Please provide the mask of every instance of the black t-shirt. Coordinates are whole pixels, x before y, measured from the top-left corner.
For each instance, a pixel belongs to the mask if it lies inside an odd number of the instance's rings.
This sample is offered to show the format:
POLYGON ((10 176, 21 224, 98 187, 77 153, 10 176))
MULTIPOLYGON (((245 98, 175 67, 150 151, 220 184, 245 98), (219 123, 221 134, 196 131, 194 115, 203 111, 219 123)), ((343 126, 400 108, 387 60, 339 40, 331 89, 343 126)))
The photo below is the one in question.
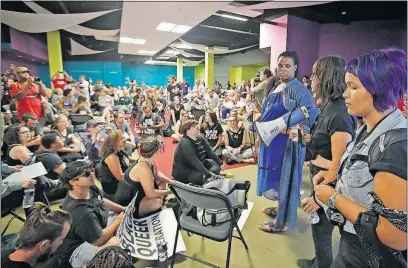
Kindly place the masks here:
POLYGON ((173 102, 175 96, 178 96, 180 99, 181 101, 181 96, 182 90, 180 84, 176 83, 174 86, 170 84, 167 87, 168 94, 170 94, 170 101, 173 102), (177 91, 177 88, 179 91, 176 93, 172 91, 177 91))
POLYGON ((12 268, 32 268, 29 264, 25 262, 13 261, 9 259, 9 255, 11 254, 2 254, 1 267, 12 268))
POLYGON ((377 159, 371 159, 369 168, 371 173, 374 176, 376 172, 388 172, 397 176, 407 181, 407 140, 402 140, 404 141, 399 141, 392 144, 385 148, 385 149, 381 154, 377 154, 377 159))
POLYGON ((52 170, 56 168, 62 164, 63 164, 63 162, 60 157, 60 156, 55 153, 47 152, 45 153, 40 153, 36 158, 36 162, 42 162, 45 168, 48 173, 46 176, 50 179, 56 180, 59 176, 60 175, 52 170))
POLYGON ((241 146, 242 145, 244 133, 245 129, 242 127, 236 132, 231 131, 233 130, 228 129, 227 132, 229 144, 229 146, 233 148, 237 148, 241 146))
POLYGON ((205 138, 211 146, 212 147, 213 147, 217 144, 219 136, 219 135, 223 133, 223 129, 221 125, 218 123, 215 124, 211 126, 209 124, 205 124, 205 127, 201 129, 201 131, 204 135, 205 138))
POLYGON ((69 212, 72 217, 72 223, 69 231, 63 242, 58 248, 55 255, 59 255, 69 259, 75 249, 84 242, 93 243, 102 235, 103 229, 107 227, 107 222, 109 214, 108 208, 104 205, 102 196, 99 190, 96 186, 92 186, 89 190, 90 194, 90 199, 74 199, 68 193, 61 207, 65 211, 69 212))
POLYGON ((172 103, 169 105, 170 109, 174 111, 175 115, 176 123, 179 119, 180 121, 180 116, 181 110, 184 110, 184 105, 182 104, 181 103, 179 109, 176 109, 175 105, 173 104, 175 103, 172 103))
POLYGON ((312 139, 308 146, 311 150, 313 155, 313 159, 318 155, 319 155, 328 160, 332 160, 331 143, 331 136, 336 132, 345 132, 350 134, 354 139, 357 124, 356 123, 356 118, 347 113, 347 109, 345 105, 344 99, 339 99, 330 103, 324 108, 322 110, 318 117, 316 122, 312 129, 312 139))

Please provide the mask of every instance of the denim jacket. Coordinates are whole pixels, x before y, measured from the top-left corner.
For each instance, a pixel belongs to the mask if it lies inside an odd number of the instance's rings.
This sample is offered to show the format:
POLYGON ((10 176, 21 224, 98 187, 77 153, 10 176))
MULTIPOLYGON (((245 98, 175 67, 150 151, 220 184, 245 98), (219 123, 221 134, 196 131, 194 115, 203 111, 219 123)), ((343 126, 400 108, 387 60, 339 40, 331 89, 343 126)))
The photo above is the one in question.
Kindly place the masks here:
MULTIPOLYGON (((402 113, 397 109, 386 117, 385 119, 378 124, 368 137, 356 144, 356 140, 353 140, 348 146, 346 151, 341 158, 341 165, 342 169, 339 173, 336 187, 337 192, 356 203, 368 209, 371 209, 372 198, 370 198, 368 193, 374 190, 373 179, 374 179, 369 170, 368 160, 368 156, 371 145, 377 138, 388 130, 400 128, 406 128, 406 120, 402 113)), ((344 227, 344 231, 351 233, 356 234, 353 225, 350 221, 347 221, 344 227)), ((365 127, 363 126, 357 130, 356 137, 358 137, 361 132, 365 127)))

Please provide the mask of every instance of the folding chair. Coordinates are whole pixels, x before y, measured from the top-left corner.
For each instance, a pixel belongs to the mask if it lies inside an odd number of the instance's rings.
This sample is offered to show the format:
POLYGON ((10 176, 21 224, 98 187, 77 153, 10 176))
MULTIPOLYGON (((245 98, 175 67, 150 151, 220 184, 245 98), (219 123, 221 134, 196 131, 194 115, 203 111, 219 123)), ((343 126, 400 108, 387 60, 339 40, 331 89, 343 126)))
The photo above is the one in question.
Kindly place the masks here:
POLYGON ((71 122, 74 128, 73 131, 74 133, 78 133, 79 136, 79 132, 87 132, 86 127, 86 122, 94 118, 90 115, 86 114, 71 114, 70 117, 71 122))
POLYGON ((5 236, 4 235, 14 219, 17 219, 23 222, 24 224, 25 220, 25 219, 18 215, 14 212, 15 208, 6 208, 1 210, 1 218, 5 217, 10 214, 11 216, 10 220, 9 220, 1 234, 1 236, 5 236))
MULTIPOLYGON (((183 212, 181 212, 178 223, 172 260, 171 267, 174 266, 178 236, 180 230, 184 230, 218 242, 222 242, 228 240, 228 247, 226 261, 226 268, 229 268, 231 248, 232 237, 239 238, 247 251, 249 249, 237 224, 237 219, 235 218, 231 204, 227 196, 223 193, 219 191, 209 189, 205 189, 189 185, 174 180, 169 184, 169 188, 181 204, 182 201, 189 205, 202 208, 219 210, 220 209, 227 209, 231 217, 230 221, 214 226, 204 226, 197 220, 183 212), (238 231, 239 237, 233 235, 234 227, 238 231)), ((219 267, 202 260, 182 253, 176 253, 211 267, 219 267)))
POLYGON ((206 114, 206 111, 202 110, 200 110, 192 108, 191 110, 191 114, 196 118, 194 119, 198 121, 200 117, 206 114))

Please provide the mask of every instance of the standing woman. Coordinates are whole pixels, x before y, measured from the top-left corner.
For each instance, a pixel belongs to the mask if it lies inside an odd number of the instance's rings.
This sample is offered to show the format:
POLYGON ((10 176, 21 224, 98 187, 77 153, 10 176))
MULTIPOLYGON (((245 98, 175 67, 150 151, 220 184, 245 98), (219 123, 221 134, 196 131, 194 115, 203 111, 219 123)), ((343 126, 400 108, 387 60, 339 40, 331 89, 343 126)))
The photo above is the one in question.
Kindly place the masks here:
POLYGON ((403 96, 407 89, 407 56, 404 50, 396 48, 388 48, 370 52, 352 60, 347 64, 345 77, 347 88, 344 94, 346 105, 350 114, 363 117, 365 124, 356 132, 356 137, 348 146, 346 151, 342 157, 339 171, 320 171, 313 179, 316 197, 331 210, 336 210, 346 218, 346 222, 340 231, 341 236, 338 254, 330 268, 406 267, 407 229, 407 143, 406 119, 397 108, 397 103, 403 96), (326 184, 336 182, 335 189, 326 184), (362 229, 369 229, 364 233, 362 229), (376 249, 382 246, 382 250, 376 249))
MULTIPOLYGON (((348 143, 354 138, 356 127, 356 118, 348 113, 344 98, 342 96, 346 89, 346 84, 344 79, 346 62, 342 58, 334 56, 330 56, 319 59, 314 65, 311 80, 312 91, 314 95, 316 104, 321 110, 316 122, 312 128, 311 133, 311 141, 309 134, 302 137, 309 142, 308 147, 311 153, 310 176, 311 180, 319 171, 325 170, 338 171, 340 164, 340 160, 346 149, 348 143)), ((312 196, 302 201, 302 207, 307 214, 317 212, 320 220, 318 224, 312 224, 312 234, 314 243, 316 259, 310 260, 298 260, 298 266, 304 268, 313 268, 311 267, 325 268, 330 267, 333 260, 332 245, 332 232, 334 227, 327 218, 323 209, 316 204, 312 196)), ((291 133, 291 138, 296 136, 291 133)))
MULTIPOLYGON (((259 152, 257 186, 257 195, 279 202, 278 207, 266 208, 262 212, 272 217, 276 217, 275 219, 258 225, 259 229, 270 233, 285 232, 289 228, 296 229, 297 208, 299 201, 300 188, 302 180, 302 170, 305 153, 305 149, 300 144, 288 139, 287 130, 286 132, 277 135, 272 141, 268 148, 260 141, 259 152)), ((284 51, 278 58, 278 73, 280 80, 277 86, 262 103, 262 113, 260 119, 262 121, 269 121, 277 119, 290 112, 303 106, 310 108, 315 108, 314 100, 309 90, 297 79, 299 64, 299 57, 295 51, 284 51)), ((315 118, 310 118, 310 120, 305 120, 304 123, 312 124, 315 118)))

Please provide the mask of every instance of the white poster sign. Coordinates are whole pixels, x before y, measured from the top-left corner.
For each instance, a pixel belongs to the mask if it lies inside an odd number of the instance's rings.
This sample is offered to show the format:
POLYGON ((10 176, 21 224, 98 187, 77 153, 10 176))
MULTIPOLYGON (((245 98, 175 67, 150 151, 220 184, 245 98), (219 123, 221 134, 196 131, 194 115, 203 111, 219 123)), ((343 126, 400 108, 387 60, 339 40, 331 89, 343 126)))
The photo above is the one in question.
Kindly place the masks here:
MULTIPOLYGON (((165 209, 148 217, 138 219, 132 218, 135 210, 134 205, 136 199, 136 195, 135 197, 126 209, 125 214, 118 231, 118 236, 120 240, 120 244, 123 249, 128 249, 133 257, 146 260, 158 260, 157 244, 163 242, 167 242, 168 252, 168 257, 172 256, 177 226, 177 221, 173 211, 171 208, 165 209)), ((176 252, 180 252, 187 251, 183 240, 181 234, 179 234, 176 252)))

